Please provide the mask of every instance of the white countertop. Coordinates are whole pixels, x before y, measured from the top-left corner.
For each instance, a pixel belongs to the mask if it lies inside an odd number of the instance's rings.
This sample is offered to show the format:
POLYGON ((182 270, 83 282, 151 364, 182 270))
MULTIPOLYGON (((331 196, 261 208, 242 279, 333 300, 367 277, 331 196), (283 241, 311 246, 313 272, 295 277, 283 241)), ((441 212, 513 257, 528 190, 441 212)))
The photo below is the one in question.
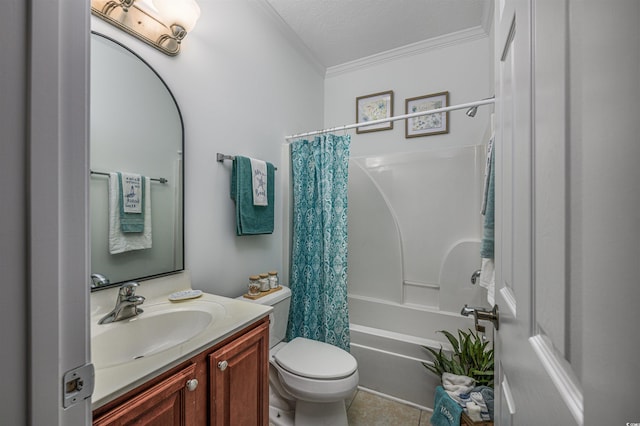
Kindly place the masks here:
MULTIPOLYGON (((268 316, 272 307, 205 293, 199 298, 170 303, 167 296, 177 289, 174 285, 158 285, 153 288, 141 285, 137 293, 146 297, 145 303, 140 307, 148 306, 150 311, 153 307, 168 304, 188 309, 191 303, 194 308, 203 309, 209 304, 216 309, 217 317, 213 324, 194 337, 183 343, 155 354, 121 364, 102 368, 97 364, 95 372, 95 386, 92 398, 92 409, 96 409, 186 360, 209 348, 258 320, 268 316)), ((117 289, 108 289, 93 294, 91 319, 92 335, 101 331, 98 321, 106 312, 107 300, 112 300, 109 310, 113 308, 117 289), (104 292, 104 295, 97 295, 104 292)), ((106 327, 118 327, 119 323, 112 323, 106 327)), ((184 283, 178 290, 185 290, 184 283)), ((119 343, 114 341, 114 346, 119 343)))

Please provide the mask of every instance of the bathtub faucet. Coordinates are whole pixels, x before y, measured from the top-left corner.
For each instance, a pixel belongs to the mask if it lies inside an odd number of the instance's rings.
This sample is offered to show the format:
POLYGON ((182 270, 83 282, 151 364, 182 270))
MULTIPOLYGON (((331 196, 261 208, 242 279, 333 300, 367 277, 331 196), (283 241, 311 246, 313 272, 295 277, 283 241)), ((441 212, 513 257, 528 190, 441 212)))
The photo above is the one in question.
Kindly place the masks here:
POLYGON ((499 319, 498 306, 494 305, 493 309, 490 311, 484 308, 478 307, 470 307, 465 304, 461 311, 461 315, 465 316, 467 317, 471 315, 474 317, 474 321, 476 330, 480 332, 484 332, 485 328, 478 323, 479 320, 491 321, 493 324, 495 329, 498 330, 499 328, 499 319))

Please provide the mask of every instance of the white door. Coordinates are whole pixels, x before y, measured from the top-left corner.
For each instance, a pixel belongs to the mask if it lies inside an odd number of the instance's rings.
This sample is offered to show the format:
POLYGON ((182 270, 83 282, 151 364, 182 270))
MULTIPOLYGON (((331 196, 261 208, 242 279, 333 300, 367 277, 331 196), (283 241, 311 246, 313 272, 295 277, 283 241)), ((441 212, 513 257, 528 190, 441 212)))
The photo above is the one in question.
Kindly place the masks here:
POLYGON ((580 329, 580 324, 571 324, 571 317, 574 300, 567 279, 567 252, 566 153, 568 141, 566 137, 566 83, 567 52, 566 48, 567 14, 566 1, 501 0, 496 2, 496 141, 496 302, 499 307, 500 323, 495 339, 496 357, 496 416, 498 425, 583 425, 582 391, 575 370, 577 355, 568 350, 580 329))
MULTIPOLYGON (((28 407, 17 416, 28 416, 22 421, 8 421, 0 412, 0 424, 15 425, 82 426, 91 424, 91 395, 93 376, 89 351, 89 307, 88 180, 89 32, 90 4, 85 0, 48 0, 28 3, 27 12, 22 19, 15 19, 15 35, 26 29, 28 64, 27 76, 28 108, 25 113, 26 143, 25 175, 10 182, 26 193, 25 214, 29 229, 25 234, 27 277, 24 287, 28 296, 25 317, 28 328, 28 371, 22 379, 26 382, 28 407)), ((20 327, 21 323, 1 325, 5 328, 20 327)), ((12 392, 11 382, 5 384, 6 392, 12 392)))

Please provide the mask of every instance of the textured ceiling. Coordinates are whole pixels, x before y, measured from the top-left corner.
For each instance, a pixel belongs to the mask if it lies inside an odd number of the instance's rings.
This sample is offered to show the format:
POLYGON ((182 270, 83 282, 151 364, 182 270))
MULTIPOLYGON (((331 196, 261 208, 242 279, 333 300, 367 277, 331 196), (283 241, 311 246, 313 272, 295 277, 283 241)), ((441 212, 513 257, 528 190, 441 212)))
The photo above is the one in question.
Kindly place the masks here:
POLYGON ((414 43, 472 28, 482 27, 487 31, 491 5, 491 0, 266 0, 295 33, 323 66, 331 67, 414 43))

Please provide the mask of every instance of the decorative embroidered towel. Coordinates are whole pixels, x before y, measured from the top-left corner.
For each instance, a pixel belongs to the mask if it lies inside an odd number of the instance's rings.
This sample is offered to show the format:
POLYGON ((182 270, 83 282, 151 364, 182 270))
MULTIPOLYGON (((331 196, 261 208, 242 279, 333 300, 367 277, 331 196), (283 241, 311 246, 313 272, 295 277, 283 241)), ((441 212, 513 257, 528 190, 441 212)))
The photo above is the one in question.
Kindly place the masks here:
POLYGON ((143 197, 143 183, 144 177, 138 174, 126 173, 119 173, 122 202, 123 212, 126 213, 132 213, 141 214, 143 211, 142 207, 143 197))
POLYGON ((251 165, 253 204, 255 206, 268 206, 267 192, 268 190, 267 173, 267 166, 266 162, 258 159, 250 158, 251 165))
POLYGON ((434 401, 434 410, 430 421, 433 426, 459 426, 462 412, 463 411, 459 404, 451 399, 442 386, 437 386, 434 401))
POLYGON ((254 206, 253 201, 252 176, 251 169, 251 162, 248 157, 236 156, 233 161, 230 196, 235 201, 236 209, 236 232, 237 236, 264 234, 269 234, 273 233, 274 225, 274 175, 275 169, 273 165, 267 162, 267 206, 254 206))
POLYGON ((110 173, 109 182, 109 253, 114 254, 135 250, 152 248, 151 206, 151 202, 150 179, 145 179, 143 188, 145 192, 144 215, 144 228, 142 233, 123 233, 121 229, 120 216, 120 180, 117 173, 110 173))
POLYGON ((119 200, 120 219, 121 231, 124 233, 139 233, 144 232, 144 222, 145 192, 144 184, 145 178, 140 175, 128 173, 122 173, 118 172, 119 200))

